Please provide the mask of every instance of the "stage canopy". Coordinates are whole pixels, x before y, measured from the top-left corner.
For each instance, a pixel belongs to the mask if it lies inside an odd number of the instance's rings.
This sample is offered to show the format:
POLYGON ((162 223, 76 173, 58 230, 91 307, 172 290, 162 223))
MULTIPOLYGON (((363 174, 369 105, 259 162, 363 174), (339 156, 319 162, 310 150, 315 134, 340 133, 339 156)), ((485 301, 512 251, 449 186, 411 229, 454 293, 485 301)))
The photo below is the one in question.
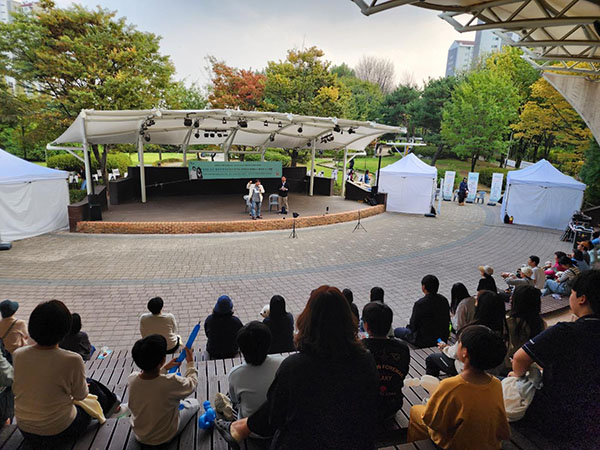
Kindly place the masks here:
MULTIPOLYGON (((361 151, 379 136, 389 133, 396 134, 401 132, 400 128, 375 123, 326 117, 303 116, 286 113, 231 110, 182 110, 178 111, 155 109, 147 110, 105 111, 83 110, 65 132, 49 145, 48 149, 84 150, 87 155, 89 144, 137 144, 141 164, 143 168, 143 144, 180 145, 184 156, 184 165, 188 147, 194 145, 217 145, 226 162, 230 153, 249 153, 260 154, 263 160, 266 148, 311 149, 313 169, 316 150, 344 150, 344 159, 346 163, 348 150, 361 151), (60 145, 74 143, 83 144, 82 148, 65 147, 60 145), (233 150, 231 146, 252 147, 253 150, 233 150)), ((142 201, 145 201, 145 186, 142 184, 142 201)), ((86 156, 86 177, 90 175, 86 156)), ((311 169, 311 196, 313 182, 311 169)), ((142 169, 142 183, 144 177, 142 169)))
POLYGON ((436 187, 437 175, 437 169, 424 163, 412 152, 398 161, 380 170, 379 185, 379 190, 388 194, 386 211, 422 214, 429 213, 432 205, 436 187))
POLYGON ((501 210, 501 219, 506 214, 514 217, 514 223, 558 229, 565 229, 574 212, 580 209, 583 199, 583 195, 586 185, 562 173, 546 160, 542 159, 531 166, 517 171, 509 171, 507 175, 507 183, 501 210))
POLYGON ((69 173, 39 166, 21 159, 0 149, 0 238, 10 241, 34 236, 68 227, 68 211, 69 197, 67 179, 69 173))

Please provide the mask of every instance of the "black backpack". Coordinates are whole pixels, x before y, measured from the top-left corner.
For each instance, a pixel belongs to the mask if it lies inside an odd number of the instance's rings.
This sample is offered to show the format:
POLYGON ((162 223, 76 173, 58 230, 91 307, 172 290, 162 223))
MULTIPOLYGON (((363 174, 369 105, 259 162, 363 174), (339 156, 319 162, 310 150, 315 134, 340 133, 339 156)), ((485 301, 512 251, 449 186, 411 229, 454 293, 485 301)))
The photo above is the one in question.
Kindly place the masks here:
POLYGON ((12 365, 12 355, 8 351, 5 346, 3 341, 9 333, 13 326, 15 325, 16 321, 14 321, 10 326, 6 332, 0 339, 0 351, 3 357, 12 365))

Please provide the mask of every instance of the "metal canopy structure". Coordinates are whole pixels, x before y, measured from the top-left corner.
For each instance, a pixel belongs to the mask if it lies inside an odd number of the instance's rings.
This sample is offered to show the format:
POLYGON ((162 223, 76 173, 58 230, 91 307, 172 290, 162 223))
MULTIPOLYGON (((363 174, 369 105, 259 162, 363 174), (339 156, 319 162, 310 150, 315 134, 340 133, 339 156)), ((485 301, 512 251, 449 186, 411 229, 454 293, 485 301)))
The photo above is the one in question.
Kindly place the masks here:
POLYGON ((488 1, 474 0, 373 0, 367 4, 364 0, 351 0, 361 8, 362 14, 369 15, 403 5, 413 5, 423 8, 441 11, 440 17, 449 23, 459 32, 486 30, 495 30, 506 44, 522 48, 525 53, 524 57, 535 67, 541 70, 558 70, 566 72, 600 76, 600 0, 494 0, 488 1))
MULTIPOLYGON (((289 113, 265 112, 233 110, 170 110, 154 109, 145 110, 105 111, 83 110, 63 134, 46 146, 50 150, 66 150, 72 153, 83 150, 87 181, 91 179, 89 144, 137 144, 140 165, 141 191, 142 202, 146 202, 146 192, 143 156, 145 143, 179 146, 183 154, 183 160, 186 165, 188 147, 195 145, 212 145, 219 150, 202 150, 223 152, 225 162, 234 153, 259 154, 263 160, 267 148, 311 149, 311 169, 309 194, 313 195, 315 156, 317 150, 344 150, 344 174, 346 173, 348 158, 364 153, 364 149, 375 139, 384 134, 402 132, 401 128, 376 123, 333 118, 296 115, 289 113), (249 147, 253 150, 234 150, 233 146, 249 147), (81 147, 69 147, 64 144, 81 144, 81 147)), ((91 182, 87 182, 88 194, 92 193, 91 182)))

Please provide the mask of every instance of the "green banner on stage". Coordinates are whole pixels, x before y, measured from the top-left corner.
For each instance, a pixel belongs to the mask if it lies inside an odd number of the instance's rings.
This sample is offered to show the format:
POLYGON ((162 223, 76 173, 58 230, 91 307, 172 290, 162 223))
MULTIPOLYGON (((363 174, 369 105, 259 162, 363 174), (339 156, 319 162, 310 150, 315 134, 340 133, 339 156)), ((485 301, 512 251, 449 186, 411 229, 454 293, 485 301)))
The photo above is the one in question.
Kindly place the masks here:
POLYGON ((235 162, 190 161, 188 165, 190 179, 237 179, 278 178, 282 176, 282 163, 279 161, 271 161, 263 162, 259 161, 235 162))

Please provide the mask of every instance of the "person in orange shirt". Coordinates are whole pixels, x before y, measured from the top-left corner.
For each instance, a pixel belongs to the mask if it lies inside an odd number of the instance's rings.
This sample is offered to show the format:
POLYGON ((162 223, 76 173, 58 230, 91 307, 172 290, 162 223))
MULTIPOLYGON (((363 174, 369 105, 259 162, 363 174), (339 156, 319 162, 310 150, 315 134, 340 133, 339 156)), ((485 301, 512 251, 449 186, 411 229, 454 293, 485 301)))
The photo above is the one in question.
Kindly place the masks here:
POLYGON ((28 337, 27 324, 22 320, 15 318, 14 315, 19 307, 19 303, 11 300, 5 300, 0 303, 0 312, 2 319, 0 322, 0 337, 2 340, 5 348, 9 354, 7 360, 12 363, 12 354, 15 350, 28 344, 28 337))
POLYGON ((506 352, 506 348, 501 338, 489 328, 482 325, 473 325, 465 328, 459 337, 457 356, 464 365, 464 369, 459 375, 442 380, 426 405, 416 405, 411 408, 407 441, 411 442, 430 438, 434 442, 442 449, 471 450, 497 450, 501 448, 501 441, 510 438, 510 430, 505 410, 500 380, 484 372, 503 363, 506 352))

